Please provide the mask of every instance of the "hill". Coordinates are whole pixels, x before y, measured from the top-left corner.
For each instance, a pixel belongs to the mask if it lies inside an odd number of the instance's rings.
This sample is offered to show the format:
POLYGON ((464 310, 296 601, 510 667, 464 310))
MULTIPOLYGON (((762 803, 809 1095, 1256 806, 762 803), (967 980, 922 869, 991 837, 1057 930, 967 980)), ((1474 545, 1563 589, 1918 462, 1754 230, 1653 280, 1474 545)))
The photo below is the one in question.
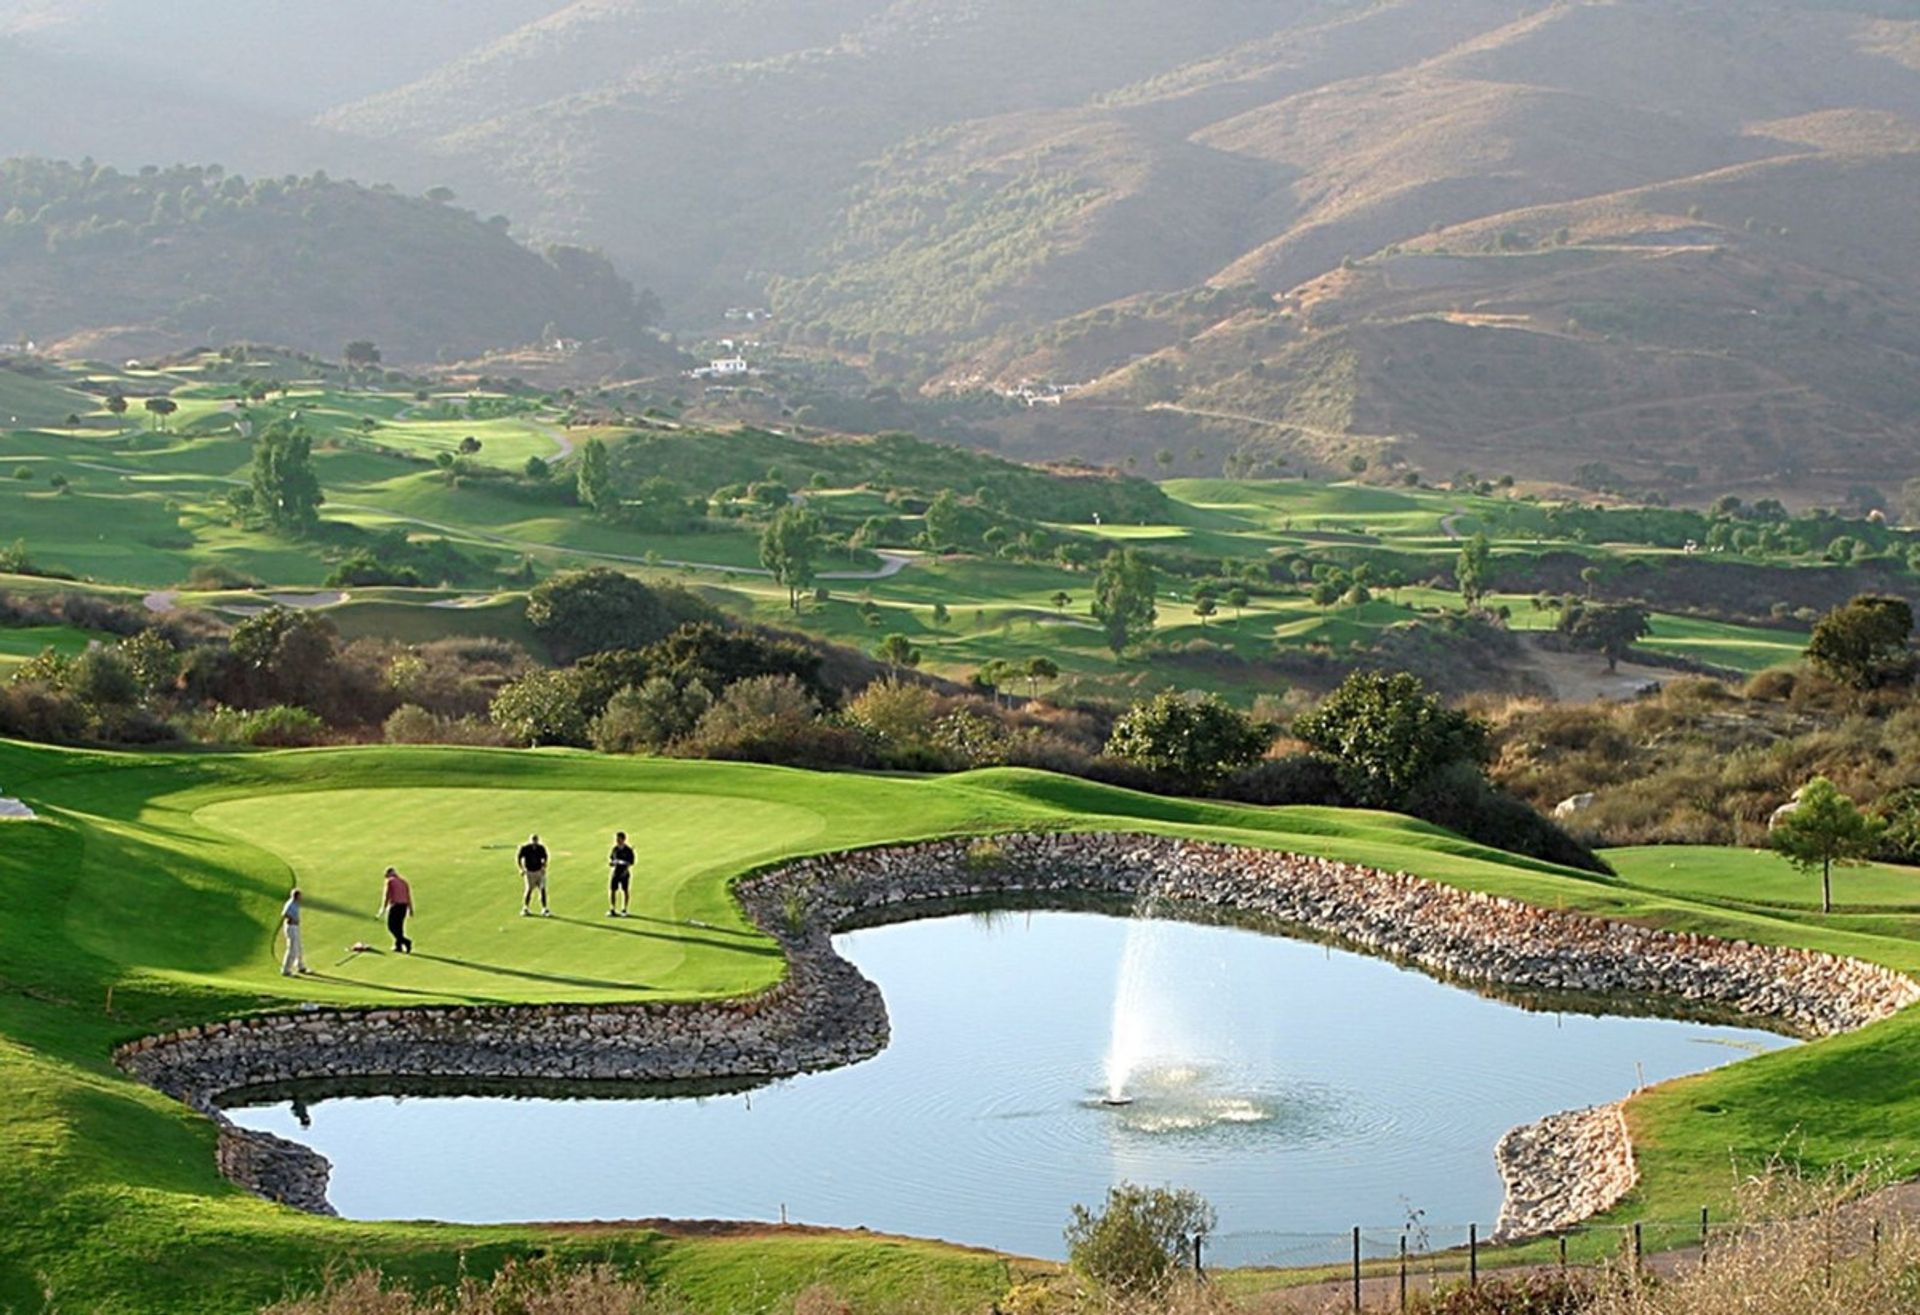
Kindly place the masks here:
POLYGON ((676 327, 717 338, 727 307, 770 305, 778 317, 757 334, 931 395, 1072 385, 1059 409, 998 418, 987 437, 1017 457, 1122 459, 1173 446, 1260 468, 1279 460, 1342 470, 1358 455, 1380 471, 1508 470, 1529 483, 1606 483, 1683 499, 1765 488, 1808 502, 1882 497, 1917 472, 1908 322, 1920 311, 1906 198, 1920 138, 1920 7, 1891 0, 1575 0, 1518 6, 1496 0, 1119 0, 828 0, 800 7, 769 0, 494 0, 443 22, 403 18, 404 54, 373 49, 375 24, 337 35, 181 6, 159 25, 133 0, 8 0, 0 5, 0 70, 26 92, 0 111, 12 137, 119 162, 211 157, 253 168, 267 142, 298 164, 458 194, 514 216, 527 236, 604 248, 629 279, 658 290, 676 327), (314 66, 268 94, 203 70, 258 68, 276 33, 314 46, 314 66))
POLYGON ((449 203, 330 179, 326 176, 246 179, 214 167, 182 166, 127 175, 105 167, 17 158, 0 163, 0 248, 9 274, 0 295, 0 339, 33 339, 45 344, 109 328, 161 346, 262 340, 332 354, 352 338, 374 339, 394 362, 429 361, 538 340, 549 326, 568 336, 646 343, 646 305, 602 257, 577 248, 554 248, 543 256, 512 240, 503 221, 486 221, 449 203))

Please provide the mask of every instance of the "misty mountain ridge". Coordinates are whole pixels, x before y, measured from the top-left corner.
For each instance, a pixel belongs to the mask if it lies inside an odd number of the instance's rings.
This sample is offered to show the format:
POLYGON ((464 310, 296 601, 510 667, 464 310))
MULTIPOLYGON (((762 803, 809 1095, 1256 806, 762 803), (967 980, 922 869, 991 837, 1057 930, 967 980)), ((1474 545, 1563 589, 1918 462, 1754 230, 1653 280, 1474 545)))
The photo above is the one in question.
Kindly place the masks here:
POLYGON ((0 0, 0 64, 130 70, 176 99, 194 151, 175 150, 103 96, 62 115, 0 109, 4 141, 112 160, 123 127, 150 159, 252 157, 281 137, 299 165, 457 191, 463 204, 510 214, 525 235, 603 249, 632 283, 659 288, 671 320, 702 325, 726 305, 771 298, 786 340, 933 391, 1047 380, 1077 387, 1068 403, 1002 426, 1010 453, 1110 459, 1180 441, 1241 459, 1449 472, 1461 467, 1646 489, 1893 483, 1914 472, 1920 291, 1908 183, 1920 145, 1920 4, 1579 0, 1527 5, 1470 0, 1068 0, 1043 6, 1011 0, 575 0, 494 0, 436 25, 408 12, 387 55, 371 32, 276 26, 278 7, 250 6, 241 22, 214 0, 172 8, 168 34, 133 21, 134 0, 0 0), (205 69, 258 70, 289 33, 316 51, 315 73, 266 96, 205 69))

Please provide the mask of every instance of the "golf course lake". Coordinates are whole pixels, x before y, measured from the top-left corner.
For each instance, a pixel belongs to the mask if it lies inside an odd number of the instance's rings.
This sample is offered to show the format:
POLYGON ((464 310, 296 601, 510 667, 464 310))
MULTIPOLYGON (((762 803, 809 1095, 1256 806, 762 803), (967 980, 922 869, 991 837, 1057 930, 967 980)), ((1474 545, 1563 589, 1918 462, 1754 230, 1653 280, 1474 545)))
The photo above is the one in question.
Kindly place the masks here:
POLYGON ((1396 1229, 1418 1211, 1437 1239, 1471 1221, 1490 1229, 1502 1201, 1492 1148, 1507 1129, 1551 1113, 1619 1099, 1644 1084, 1710 1068, 1793 1043, 1766 1031, 1662 1019, 1531 1012, 1363 955, 1233 928, 1085 913, 1041 912, 949 916, 844 934, 835 944, 883 989, 892 1020, 892 1044, 873 1060, 732 1095, 662 1098, 355 1097, 231 1110, 238 1123, 307 1143, 334 1162, 331 1202, 346 1217, 469 1221, 720 1218, 860 1226, 1058 1258, 1070 1204, 1094 1204, 1119 1180, 1195 1188, 1218 1208, 1221 1229, 1208 1255, 1217 1264, 1298 1263, 1339 1257, 1349 1226, 1396 1229), (1102 1102, 1116 1088, 1130 1103, 1102 1102))

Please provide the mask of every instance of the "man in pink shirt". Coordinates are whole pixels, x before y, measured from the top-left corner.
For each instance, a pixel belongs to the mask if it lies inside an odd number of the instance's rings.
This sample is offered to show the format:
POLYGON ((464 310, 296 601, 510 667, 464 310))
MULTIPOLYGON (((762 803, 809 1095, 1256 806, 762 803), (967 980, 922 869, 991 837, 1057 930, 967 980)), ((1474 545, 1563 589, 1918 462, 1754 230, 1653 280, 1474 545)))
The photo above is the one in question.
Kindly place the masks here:
POLYGON ((394 939, 395 952, 411 953, 413 942, 405 933, 406 922, 413 908, 409 883, 390 866, 385 873, 382 912, 386 918, 388 928, 394 939))

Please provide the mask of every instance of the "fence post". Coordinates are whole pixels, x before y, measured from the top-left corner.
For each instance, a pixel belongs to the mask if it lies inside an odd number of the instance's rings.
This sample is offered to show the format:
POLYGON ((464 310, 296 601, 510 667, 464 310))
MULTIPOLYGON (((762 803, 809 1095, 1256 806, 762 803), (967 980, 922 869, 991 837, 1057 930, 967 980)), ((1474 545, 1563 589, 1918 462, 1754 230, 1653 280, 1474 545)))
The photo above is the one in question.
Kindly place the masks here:
POLYGON ((1408 1239, 1403 1231, 1399 1243, 1399 1266, 1398 1271, 1399 1309, 1403 1312, 1407 1309, 1408 1287, 1408 1239))
POLYGON ((1355 1226, 1352 1230, 1352 1293, 1353 1303, 1352 1308, 1356 1313, 1362 1310, 1362 1268, 1361 1227, 1355 1226))
POLYGON ((1640 1271, 1644 1252, 1643 1227, 1641 1222, 1636 1221, 1632 1227, 1632 1267, 1636 1273, 1640 1271))
POLYGON ((1204 1277, 1202 1262, 1203 1235, 1196 1233, 1193 1238, 1193 1268, 1197 1278, 1204 1277))
POLYGON ((1477 1223, 1469 1224, 1470 1232, 1469 1239, 1470 1287, 1477 1287, 1478 1279, 1478 1238, 1477 1223))
POLYGON ((1568 1258, 1568 1248, 1567 1235, 1563 1233, 1558 1237, 1558 1267, 1562 1272, 1567 1268, 1568 1258))
POLYGON ((1871 1234, 1872 1242, 1872 1267, 1877 1272, 1879 1268, 1882 1232, 1882 1225, 1880 1219, 1876 1218, 1872 1222, 1871 1234))
POLYGON ((1707 1256, 1710 1240, 1710 1228, 1709 1207, 1703 1206, 1700 1211, 1700 1232, 1701 1264, 1704 1269, 1707 1263, 1707 1256))

